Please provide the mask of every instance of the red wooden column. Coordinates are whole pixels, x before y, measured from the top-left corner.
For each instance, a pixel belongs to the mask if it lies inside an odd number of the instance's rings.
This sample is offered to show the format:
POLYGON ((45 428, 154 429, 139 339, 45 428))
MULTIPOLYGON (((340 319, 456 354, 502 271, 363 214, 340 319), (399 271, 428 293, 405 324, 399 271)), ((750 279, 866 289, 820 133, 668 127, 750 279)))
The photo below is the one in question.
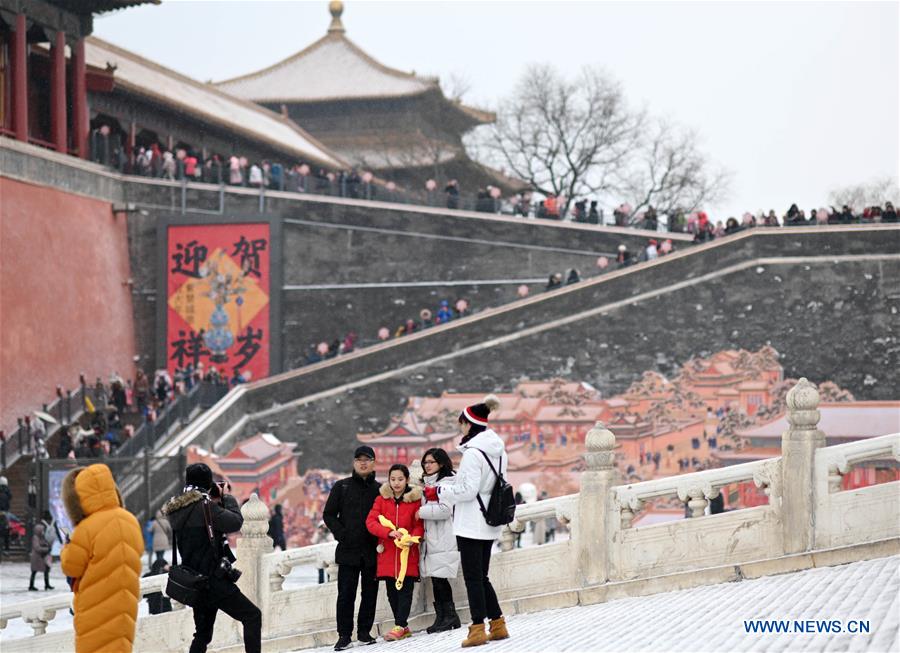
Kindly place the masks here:
POLYGON ((16 18, 12 52, 13 66, 13 124, 16 140, 28 142, 28 102, 27 35, 26 18, 24 14, 18 14, 16 18))
POLYGON ((50 90, 51 112, 51 139, 57 151, 67 153, 67 140, 66 97, 65 52, 65 33, 61 30, 56 32, 51 48, 50 90))
POLYGON ((72 84, 73 114, 72 119, 73 141, 77 156, 83 159, 89 159, 88 144, 88 133, 89 129, 86 84, 86 67, 84 38, 80 38, 72 49, 72 84))

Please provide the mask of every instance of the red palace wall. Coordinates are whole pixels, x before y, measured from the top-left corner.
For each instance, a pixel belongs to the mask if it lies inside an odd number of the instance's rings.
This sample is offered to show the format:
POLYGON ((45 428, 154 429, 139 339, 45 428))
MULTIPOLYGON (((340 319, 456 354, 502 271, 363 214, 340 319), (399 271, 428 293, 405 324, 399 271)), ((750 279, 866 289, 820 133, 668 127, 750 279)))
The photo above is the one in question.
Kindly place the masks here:
POLYGON ((125 283, 130 277, 126 216, 114 217, 109 203, 0 177, 0 428, 10 433, 17 418, 53 401, 57 384, 68 390, 77 388, 79 373, 84 372, 90 384, 99 376, 106 382, 114 370, 131 379, 134 372, 135 338, 130 287, 125 283))

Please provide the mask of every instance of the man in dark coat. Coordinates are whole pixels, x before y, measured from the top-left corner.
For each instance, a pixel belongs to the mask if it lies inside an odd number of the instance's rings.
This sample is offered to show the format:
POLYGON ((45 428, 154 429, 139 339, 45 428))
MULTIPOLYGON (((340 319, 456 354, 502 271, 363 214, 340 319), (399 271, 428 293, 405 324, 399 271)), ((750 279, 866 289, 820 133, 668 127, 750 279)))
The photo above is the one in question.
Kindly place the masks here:
POLYGON ((239 589, 235 583, 237 579, 225 569, 235 558, 225 539, 226 534, 239 531, 244 521, 236 498, 224 492, 224 484, 214 484, 210 468, 201 462, 187 466, 185 487, 181 494, 169 500, 161 510, 169 519, 180 558, 179 563, 209 578, 208 586, 197 605, 193 607, 195 631, 189 651, 193 653, 204 653, 212 638, 217 611, 221 610, 243 624, 244 644, 247 653, 259 653, 261 649, 261 611, 239 589), (207 526, 207 518, 212 531, 211 536, 207 526))
POLYGON ((357 638, 360 643, 371 644, 376 640, 369 634, 374 623, 377 595, 376 562, 377 539, 369 533, 366 524, 366 518, 379 492, 379 484, 376 480, 374 468, 375 457, 374 450, 367 446, 360 446, 355 450, 352 475, 339 481, 333 486, 323 511, 323 520, 337 542, 336 559, 338 567, 337 627, 339 639, 335 646, 336 652, 351 647, 355 598, 360 578, 362 578, 361 602, 357 619, 357 638))

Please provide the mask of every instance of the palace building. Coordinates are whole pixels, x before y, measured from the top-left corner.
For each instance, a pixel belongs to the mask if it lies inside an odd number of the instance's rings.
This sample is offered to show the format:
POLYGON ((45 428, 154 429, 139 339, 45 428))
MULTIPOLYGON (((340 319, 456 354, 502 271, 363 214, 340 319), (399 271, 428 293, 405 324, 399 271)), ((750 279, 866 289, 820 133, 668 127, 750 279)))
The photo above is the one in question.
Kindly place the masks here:
POLYGON ((519 183, 470 159, 463 146, 462 136, 475 127, 493 122, 495 115, 445 96, 438 79, 393 69, 377 61, 347 37, 342 20, 343 2, 333 1, 329 7, 333 19, 325 36, 299 52, 262 70, 216 83, 218 88, 235 97, 252 101, 291 118, 331 150, 353 165, 412 190, 422 190, 427 179, 445 180, 456 178, 466 192, 492 184, 506 191, 519 189, 519 183))

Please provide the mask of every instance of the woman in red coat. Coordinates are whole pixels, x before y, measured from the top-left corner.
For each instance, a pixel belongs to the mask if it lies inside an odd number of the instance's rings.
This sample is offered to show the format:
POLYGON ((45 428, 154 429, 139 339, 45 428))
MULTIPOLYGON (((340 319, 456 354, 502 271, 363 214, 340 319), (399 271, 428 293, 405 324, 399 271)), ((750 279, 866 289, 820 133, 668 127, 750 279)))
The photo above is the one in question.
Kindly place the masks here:
POLYGON ((418 579, 419 548, 417 544, 409 541, 408 537, 420 537, 424 535, 424 523, 417 517, 422 495, 421 488, 409 485, 409 470, 405 465, 395 464, 390 468, 388 483, 383 484, 368 516, 366 523, 369 532, 379 538, 377 564, 377 577, 386 581, 387 596, 393 613, 395 627, 385 635, 385 641, 393 641, 412 636, 408 626, 408 618, 410 614, 414 584, 418 579), (405 541, 409 546, 398 547, 395 541, 405 541), (405 556, 406 562, 405 571, 402 564, 405 556), (406 538, 400 529, 407 530, 406 538), (384 524, 385 519, 393 528, 384 524))

